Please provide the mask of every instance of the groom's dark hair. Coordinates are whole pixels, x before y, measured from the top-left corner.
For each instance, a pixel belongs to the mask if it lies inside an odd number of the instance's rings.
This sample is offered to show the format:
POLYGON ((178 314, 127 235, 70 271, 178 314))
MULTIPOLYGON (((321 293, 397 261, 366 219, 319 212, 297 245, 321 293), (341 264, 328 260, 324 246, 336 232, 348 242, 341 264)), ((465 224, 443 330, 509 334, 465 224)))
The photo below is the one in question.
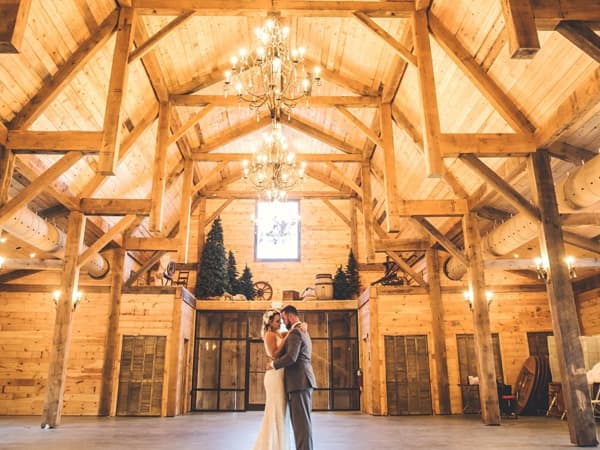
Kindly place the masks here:
POLYGON ((281 311, 282 313, 291 314, 298 316, 298 311, 295 306, 291 305, 287 305, 281 309, 281 311))

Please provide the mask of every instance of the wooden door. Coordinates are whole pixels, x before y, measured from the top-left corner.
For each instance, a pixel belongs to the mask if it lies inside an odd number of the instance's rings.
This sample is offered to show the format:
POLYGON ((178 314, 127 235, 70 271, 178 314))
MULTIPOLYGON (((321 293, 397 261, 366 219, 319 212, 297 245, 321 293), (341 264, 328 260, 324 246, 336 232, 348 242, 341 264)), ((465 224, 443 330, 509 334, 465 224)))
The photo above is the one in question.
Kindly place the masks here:
POLYGON ((117 416, 161 416, 163 383, 165 360, 166 336, 129 336, 123 335, 117 404, 117 416))
POLYGON ((407 415, 432 414, 432 407, 429 362, 427 336, 423 335, 417 336, 385 336, 386 372, 386 379, 388 410, 388 415, 407 415))
MULTIPOLYGON (((477 360, 475 349, 474 334, 461 334, 457 336, 457 344, 460 380, 461 394, 464 414, 475 414, 480 413, 481 409, 480 405, 479 386, 476 384, 469 383, 469 377, 478 377, 477 360)), ((497 381, 503 382, 503 372, 500 349, 499 338, 498 333, 492 333, 492 343, 494 355, 496 375, 497 381)))
POLYGON ((247 392, 246 409, 255 410, 260 410, 264 409, 265 401, 264 379, 265 369, 268 359, 265 350, 264 344, 262 340, 249 340, 247 372, 248 387, 247 392))

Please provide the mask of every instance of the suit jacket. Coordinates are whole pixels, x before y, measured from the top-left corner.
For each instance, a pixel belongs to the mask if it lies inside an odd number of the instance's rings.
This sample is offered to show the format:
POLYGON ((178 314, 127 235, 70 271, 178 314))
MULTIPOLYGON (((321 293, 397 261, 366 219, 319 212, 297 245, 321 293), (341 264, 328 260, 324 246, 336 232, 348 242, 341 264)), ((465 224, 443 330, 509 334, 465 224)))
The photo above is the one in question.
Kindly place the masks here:
POLYGON ((308 334, 297 327, 290 331, 285 348, 285 354, 272 362, 275 369, 285 368, 285 378, 286 392, 290 392, 312 388, 316 388, 316 382, 311 363, 312 343, 308 334))

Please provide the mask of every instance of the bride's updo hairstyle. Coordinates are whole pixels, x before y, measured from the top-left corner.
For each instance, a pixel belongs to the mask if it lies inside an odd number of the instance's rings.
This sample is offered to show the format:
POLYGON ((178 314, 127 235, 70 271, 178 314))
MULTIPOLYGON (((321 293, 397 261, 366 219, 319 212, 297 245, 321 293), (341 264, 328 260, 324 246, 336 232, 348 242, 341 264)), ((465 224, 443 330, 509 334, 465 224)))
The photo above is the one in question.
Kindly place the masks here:
POLYGON ((271 325, 271 321, 273 320, 274 316, 280 314, 280 311, 276 309, 266 311, 263 315, 263 325, 261 329, 261 337, 264 341, 265 333, 269 330, 271 325))

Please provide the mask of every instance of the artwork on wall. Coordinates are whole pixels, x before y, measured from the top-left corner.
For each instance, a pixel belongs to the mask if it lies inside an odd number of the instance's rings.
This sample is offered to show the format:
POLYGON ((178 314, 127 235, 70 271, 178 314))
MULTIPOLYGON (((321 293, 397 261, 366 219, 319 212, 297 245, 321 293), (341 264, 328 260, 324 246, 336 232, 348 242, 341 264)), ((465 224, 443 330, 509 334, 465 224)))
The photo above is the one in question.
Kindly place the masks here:
POLYGON ((257 202, 255 225, 255 256, 256 260, 300 260, 300 230, 299 201, 287 201, 285 202, 257 202))

